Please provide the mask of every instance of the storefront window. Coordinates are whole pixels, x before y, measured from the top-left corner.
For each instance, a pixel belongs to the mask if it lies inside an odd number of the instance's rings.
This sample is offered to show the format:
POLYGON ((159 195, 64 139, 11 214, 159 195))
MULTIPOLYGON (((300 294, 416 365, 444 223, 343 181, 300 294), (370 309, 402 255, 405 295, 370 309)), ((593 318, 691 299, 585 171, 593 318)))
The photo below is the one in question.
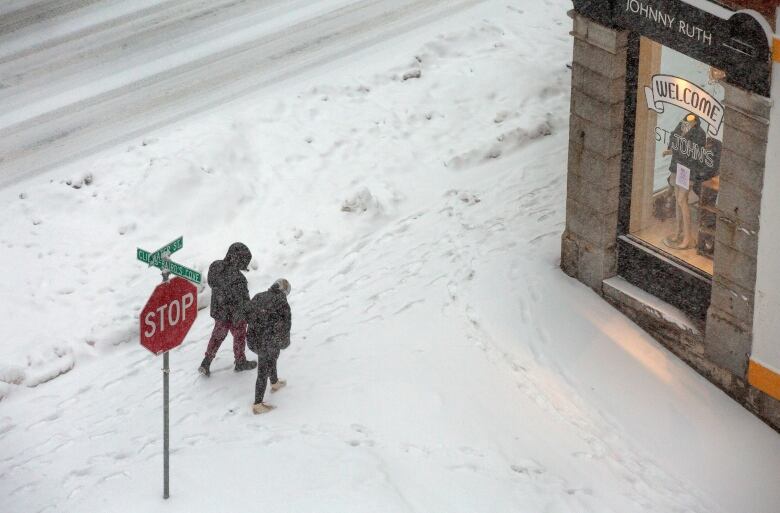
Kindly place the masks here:
POLYGON ((720 83, 725 77, 723 72, 644 37, 641 41, 637 88, 637 107, 629 234, 669 255, 712 275, 716 217, 715 206, 719 188, 719 168, 723 134, 724 89, 720 83))

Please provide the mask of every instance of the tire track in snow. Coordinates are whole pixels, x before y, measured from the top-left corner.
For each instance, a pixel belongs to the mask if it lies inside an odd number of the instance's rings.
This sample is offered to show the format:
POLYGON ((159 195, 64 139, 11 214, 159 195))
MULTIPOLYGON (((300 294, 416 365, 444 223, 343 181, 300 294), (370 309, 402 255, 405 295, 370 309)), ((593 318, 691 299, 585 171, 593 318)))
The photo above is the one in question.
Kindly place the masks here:
POLYGON ((102 1, 103 0, 49 0, 29 5, 19 9, 3 12, 0 18, 0 35, 4 35, 31 25, 52 19, 102 1))
MULTIPOLYGON (((301 0, 282 5, 281 0, 223 0, 219 2, 200 0, 196 2, 171 2, 154 6, 69 35, 63 39, 50 41, 47 48, 34 47, 0 60, 0 74, 6 87, 0 89, 0 102, 10 105, 31 104, 74 88, 73 94, 86 83, 98 83, 103 78, 134 68, 141 74, 152 61, 183 51, 192 51, 205 41, 218 40, 228 34, 266 23, 278 17, 281 12, 294 11, 301 0)), ((0 116, 0 127, 9 123, 0 116)))
MULTIPOLYGON (((66 30, 61 33, 53 33, 49 31, 45 34, 36 33, 34 39, 26 35, 20 35, 15 32, 23 27, 17 25, 14 32, 0 34, 0 66, 13 61, 34 55, 88 36, 89 34, 105 30, 121 28, 133 22, 158 15, 177 3, 180 9, 184 8, 179 0, 152 0, 152 5, 143 5, 124 14, 112 12, 106 19, 93 23, 87 22, 73 30, 66 30)), ((33 26, 45 21, 45 18, 37 17, 33 26)), ((70 28, 70 24, 62 22, 63 28, 70 28)), ((106 0, 98 0, 104 5, 100 6, 105 9, 106 0)), ((1 11, 0 16, 5 16, 1 11)))
POLYGON ((405 0, 404 4, 387 0, 363 0, 246 43, 97 96, 0 130, 0 186, 7 185, 55 165, 71 161, 133 137, 272 85, 351 54, 383 40, 460 11, 486 0, 405 0))

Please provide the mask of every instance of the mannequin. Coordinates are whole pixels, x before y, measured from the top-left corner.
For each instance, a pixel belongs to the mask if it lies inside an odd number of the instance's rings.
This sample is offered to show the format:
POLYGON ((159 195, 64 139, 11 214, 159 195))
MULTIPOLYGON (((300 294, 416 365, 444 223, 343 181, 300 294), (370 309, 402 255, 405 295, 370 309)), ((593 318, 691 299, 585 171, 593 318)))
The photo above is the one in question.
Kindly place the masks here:
POLYGON ((675 208, 676 228, 675 233, 664 239, 663 244, 674 249, 689 249, 695 245, 692 227, 691 212, 689 201, 690 190, 698 175, 701 164, 695 157, 696 153, 693 148, 704 148, 707 140, 706 134, 701 127, 699 118, 693 114, 687 114, 680 122, 672 133, 667 149, 663 152, 663 156, 672 156, 670 167, 669 185, 673 192, 675 200, 675 208), (690 173, 686 185, 678 184, 677 175, 679 166, 687 168, 690 173))

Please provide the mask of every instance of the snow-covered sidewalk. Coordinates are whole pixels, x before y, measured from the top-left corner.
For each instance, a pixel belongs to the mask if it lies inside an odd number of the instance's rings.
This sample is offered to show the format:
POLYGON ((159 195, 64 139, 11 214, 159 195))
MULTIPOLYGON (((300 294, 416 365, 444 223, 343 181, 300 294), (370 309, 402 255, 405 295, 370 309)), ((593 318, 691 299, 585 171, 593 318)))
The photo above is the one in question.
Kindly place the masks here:
MULTIPOLYGON (((514 1, 485 3, 286 82, 276 89, 155 133, 134 143, 0 191, 0 265, 7 271, 0 287, 3 338, 0 347, 0 510, 11 512, 225 511, 658 513, 777 513, 780 437, 699 376, 589 290, 557 269, 565 204, 570 41, 569 3, 514 1), (268 398, 278 408, 268 415, 252 416, 254 373, 233 373, 230 338, 223 344, 209 380, 196 373, 213 323, 204 309, 183 346, 172 352, 172 498, 162 501, 162 363, 138 345, 138 313, 160 277, 135 259, 135 247, 153 249, 181 234, 185 238, 176 261, 202 271, 236 239, 245 242, 256 256, 247 275, 253 294, 283 275, 292 282, 293 338, 278 365, 289 386, 268 398)), ((209 289, 203 289, 199 301, 207 306, 209 289)))

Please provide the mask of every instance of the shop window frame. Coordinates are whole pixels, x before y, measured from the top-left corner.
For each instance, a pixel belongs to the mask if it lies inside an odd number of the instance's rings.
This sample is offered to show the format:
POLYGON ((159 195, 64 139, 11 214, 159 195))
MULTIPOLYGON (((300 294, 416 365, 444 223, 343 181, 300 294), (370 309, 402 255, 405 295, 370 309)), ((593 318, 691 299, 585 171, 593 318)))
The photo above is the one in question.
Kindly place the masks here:
POLYGON ((634 150, 635 134, 641 35, 637 32, 630 32, 628 37, 625 104, 619 193, 617 237, 617 273, 629 282, 635 285, 683 311, 696 321, 704 322, 711 299, 712 276, 696 267, 629 233, 634 162, 634 150))
POLYGON ((708 27, 717 39, 716 47, 700 44, 692 46, 685 36, 665 29, 646 16, 633 16, 626 12, 625 0, 573 0, 575 11, 607 27, 628 32, 626 91, 624 114, 616 247, 617 255, 617 273, 631 283, 682 310, 703 327, 710 304, 713 276, 636 237, 629 234, 636 117, 640 38, 644 37, 726 72, 726 81, 734 87, 766 97, 770 96, 772 67, 769 37, 761 23, 748 12, 736 12, 728 19, 722 19, 682 0, 644 0, 645 4, 650 5, 701 27, 708 27), (725 52, 721 46, 732 50, 725 52))

